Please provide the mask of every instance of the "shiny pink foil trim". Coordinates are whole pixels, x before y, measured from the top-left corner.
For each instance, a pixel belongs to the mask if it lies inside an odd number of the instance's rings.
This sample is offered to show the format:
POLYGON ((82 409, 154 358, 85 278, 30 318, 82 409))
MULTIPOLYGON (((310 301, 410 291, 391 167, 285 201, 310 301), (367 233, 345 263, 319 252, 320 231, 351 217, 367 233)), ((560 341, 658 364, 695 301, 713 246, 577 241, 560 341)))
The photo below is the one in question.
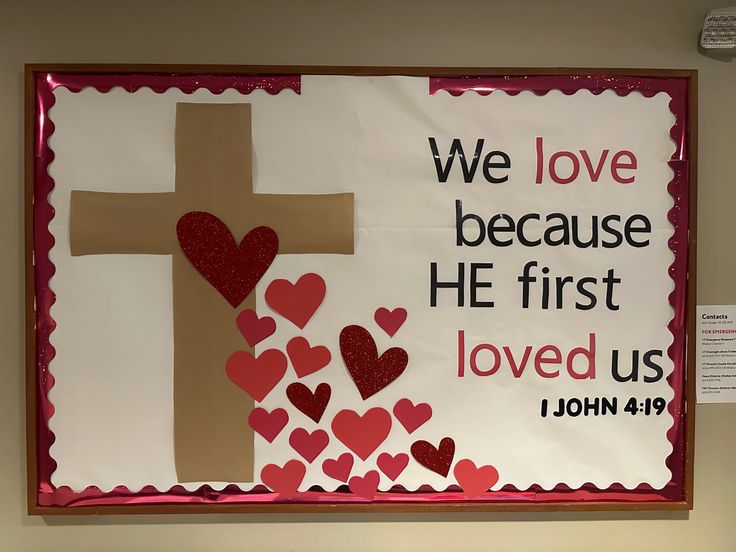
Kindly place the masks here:
MULTIPOLYGON (((55 409, 47 397, 55 382, 48 367, 56 352, 48 340, 56 325, 49 312, 56 298, 48 283, 56 270, 48 257, 55 240, 47 229, 55 211, 47 201, 54 183, 47 170, 55 155, 47 143, 55 128, 47 113, 55 101, 53 90, 63 86, 75 93, 88 86, 104 93, 118 86, 132 92, 146 86, 159 93, 175 87, 189 94, 202 87, 217 94, 231 87, 244 94, 260 87, 273 95, 287 88, 300 93, 301 76, 261 76, 227 75, 35 73, 33 232, 36 321, 37 418, 36 422, 38 505, 42 507, 94 507, 133 504, 138 505, 280 503, 366 503, 343 486, 336 492, 325 492, 317 486, 287 502, 261 485, 247 492, 232 484, 218 491, 205 484, 192 492, 178 485, 162 492, 150 485, 134 492, 121 485, 107 492, 93 486, 80 491, 52 485, 50 478, 57 465, 48 452, 55 439, 48 426, 55 409)), ((676 259, 668 271, 675 281, 675 289, 669 298, 676 314, 669 325, 674 341, 668 352, 676 368, 668 380, 676 393, 668 408, 675 421, 668 433, 674 451, 666 461, 673 474, 672 481, 660 491, 643 484, 632 491, 617 483, 604 490, 587 483, 575 490, 561 483, 549 492, 536 485, 522 491, 509 485, 468 501, 457 486, 451 486, 441 493, 425 486, 411 493, 398 486, 375 496, 374 503, 461 502, 468 503, 667 502, 684 500, 685 419, 684 373, 685 318, 688 239, 688 195, 687 122, 688 80, 672 78, 664 79, 589 75, 585 76, 554 76, 429 78, 430 94, 445 90, 455 96, 471 90, 485 96, 498 89, 513 95, 528 89, 540 95, 557 88, 568 95, 585 88, 596 94, 609 89, 622 96, 636 90, 648 97, 666 91, 671 97, 670 108, 676 119, 670 133, 678 148, 669 163, 675 174, 667 189, 676 201, 668 216, 675 229, 669 243, 676 259)))

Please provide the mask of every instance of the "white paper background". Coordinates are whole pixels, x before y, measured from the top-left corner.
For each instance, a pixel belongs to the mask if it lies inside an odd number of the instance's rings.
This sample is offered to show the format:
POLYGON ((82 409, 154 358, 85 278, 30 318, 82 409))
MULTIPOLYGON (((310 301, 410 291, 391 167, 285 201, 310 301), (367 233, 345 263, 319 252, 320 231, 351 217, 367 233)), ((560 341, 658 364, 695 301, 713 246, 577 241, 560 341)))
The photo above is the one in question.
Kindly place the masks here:
MULTIPOLYGON (((139 488, 149 484, 165 490, 176 483, 173 459, 171 265, 168 256, 104 255, 71 258, 68 245, 68 210, 70 189, 130 192, 174 189, 174 123, 176 102, 247 102, 253 104, 254 181, 257 192, 284 193, 356 192, 356 255, 280 255, 257 288, 259 312, 272 314, 262 301, 266 284, 278 276, 293 280, 308 270, 321 274, 327 282, 327 299, 303 332, 276 315, 279 331, 258 348, 282 347, 293 335, 305 335, 311 343, 328 345, 334 358, 328 367, 301 380, 310 387, 328 380, 333 394, 320 426, 327 430, 334 414, 344 407, 362 412, 376 405, 389 409, 401 397, 432 404, 434 417, 410 437, 396 421, 386 442, 365 463, 356 458, 355 475, 374 468, 378 452, 407 452, 413 440, 452 437, 457 444, 455 459, 470 458, 478 464, 493 464, 501 475, 495 489, 509 483, 523 489, 536 482, 547 489, 562 481, 574 488, 589 481, 603 488, 617 481, 630 488, 644 481, 660 488, 672 477, 664 462, 672 447, 665 436, 672 416, 635 416, 621 411, 628 396, 673 398, 665 378, 654 384, 613 382, 610 373, 610 349, 619 349, 626 368, 631 349, 667 349, 673 339, 666 326, 673 314, 666 298, 674 286, 666 271, 673 258, 666 244, 672 230, 665 216, 673 203, 665 188, 672 175, 666 163, 675 148, 667 133, 674 122, 665 93, 648 99, 635 92, 622 98, 612 92, 508 96, 500 91, 485 97, 473 93, 428 95, 427 79, 399 77, 362 78, 303 76, 301 96, 287 90, 274 97, 260 90, 244 97, 231 90, 222 94, 112 90, 106 95, 90 89, 75 94, 59 88, 50 116, 57 128, 50 141, 56 157, 49 170, 57 185, 50 198, 57 212, 51 228, 57 242, 50 257, 58 269, 50 284, 58 296, 51 313, 59 325, 51 338, 57 354, 50 367, 57 383, 49 395, 57 410, 50 423, 57 439, 50 452, 59 465, 52 479, 55 485, 139 488), (465 210, 488 219, 498 212, 518 217, 527 212, 578 214, 586 227, 591 215, 645 213, 653 225, 650 247, 584 250, 568 247, 455 247, 454 199, 462 199, 465 210), (540 379, 530 363, 521 379, 513 378, 506 362, 494 376, 457 378, 457 329, 465 329, 467 354, 480 341, 511 347, 518 358, 526 345, 556 344, 563 352, 587 344, 589 330, 597 334, 597 380, 575 381, 563 370, 557 379, 540 379), (602 297, 594 311, 575 311, 573 293, 563 310, 522 309, 517 278, 526 260, 552 267, 550 276, 602 276, 612 266, 623 281, 614 292, 620 311, 605 310, 602 297), (637 154, 636 184, 616 185, 605 168, 599 183, 534 184, 534 136, 545 136, 545 151, 588 149, 595 164, 601 149, 629 149, 637 154), (339 357, 339 329, 354 322, 366 326, 375 337, 380 352, 391 346, 405 347, 411 359, 403 375, 381 392, 363 402, 339 357), (467 153, 482 136, 486 151, 501 149, 513 159, 509 183, 488 185, 479 171, 473 184, 461 183, 458 161, 447 184, 438 184, 426 137, 435 136, 444 155, 452 138, 462 138, 467 153), (438 261, 440 279, 451 279, 459 261, 493 262, 493 288, 479 293, 496 301, 495 309, 457 308, 451 291, 439 290, 439 308, 429 308, 429 262, 438 261), (619 396, 619 415, 606 417, 540 418, 540 398, 619 396), (405 306, 410 318, 392 340, 372 320, 375 308, 405 306)), ((318 427, 289 404, 283 391, 296 377, 291 369, 262 405, 269 410, 279 405, 289 411, 291 422, 271 446, 256 435, 256 477, 263 465, 299 457, 288 445, 288 434, 294 427, 318 427)), ((321 473, 321 462, 347 450, 333 436, 328 447, 308 468, 303 488, 316 484, 332 489, 338 483, 321 473)), ((440 490, 453 483, 412 462, 396 482, 410 488, 427 483, 440 490)), ((673 367, 666 355, 662 362, 666 377, 673 367)), ((381 489, 392 483, 382 475, 381 489)))

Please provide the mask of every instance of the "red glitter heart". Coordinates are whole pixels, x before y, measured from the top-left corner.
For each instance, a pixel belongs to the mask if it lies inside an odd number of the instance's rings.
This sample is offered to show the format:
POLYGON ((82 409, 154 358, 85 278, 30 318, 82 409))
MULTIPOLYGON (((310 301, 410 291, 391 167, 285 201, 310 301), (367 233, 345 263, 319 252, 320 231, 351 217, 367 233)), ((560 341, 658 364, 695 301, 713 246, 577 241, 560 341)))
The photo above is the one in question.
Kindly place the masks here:
POLYGON ((362 398, 367 399, 387 386, 402 374, 408 364, 408 354, 403 348, 394 347, 387 350, 379 357, 374 339, 366 329, 357 325, 346 326, 341 332, 339 341, 341 353, 346 366, 362 398))
POLYGON ((445 477, 448 475, 454 457, 455 449, 455 444, 453 438, 446 437, 441 440, 438 448, 436 448, 429 442, 422 440, 414 442, 411 446, 411 453, 415 460, 428 469, 445 477))
POLYGON ((251 292, 274 260, 278 250, 278 239, 276 233, 270 228, 263 226, 254 228, 237 244, 227 226, 217 217, 209 213, 200 211, 193 211, 185 214, 178 221, 176 230, 179 243, 184 254, 196 269, 233 307, 237 307, 251 292))
POLYGON ((317 423, 320 421, 330 399, 331 393, 331 387, 326 383, 320 383, 313 393, 307 386, 299 382, 289 384, 286 390, 286 395, 294 406, 300 411, 317 423))
POLYGON ((297 494, 299 486, 303 480, 306 472, 306 469, 303 463, 297 460, 290 460, 282 467, 275 464, 269 464, 264 467, 261 472, 261 481, 271 489, 279 494, 284 498, 288 499, 293 497, 297 494))

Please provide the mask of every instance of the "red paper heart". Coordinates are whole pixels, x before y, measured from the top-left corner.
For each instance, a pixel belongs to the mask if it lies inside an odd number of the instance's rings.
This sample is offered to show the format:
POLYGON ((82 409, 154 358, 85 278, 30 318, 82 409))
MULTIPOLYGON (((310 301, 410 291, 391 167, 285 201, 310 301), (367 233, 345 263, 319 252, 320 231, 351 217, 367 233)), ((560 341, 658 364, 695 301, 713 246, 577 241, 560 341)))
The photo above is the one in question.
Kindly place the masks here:
POLYGON ((455 444, 452 438, 446 437, 441 440, 438 448, 436 448, 429 442, 422 440, 414 442, 411 446, 411 454, 420 464, 434 472, 447 477, 454 457, 455 449, 455 444))
POLYGON ((336 459, 326 459, 322 465, 322 469, 325 474, 332 478, 340 481, 347 482, 354 463, 353 456, 348 452, 342 454, 336 459))
POLYGON ((236 325, 250 346, 254 347, 259 343, 274 333, 276 329, 275 321, 272 317, 266 316, 259 318, 257 314, 251 309, 247 309, 238 314, 236 321, 236 325))
POLYGON ((392 338, 404 323, 407 317, 407 312, 403 307, 396 308, 390 311, 384 307, 379 307, 374 314, 374 319, 379 326, 392 338))
POLYGON ((285 355, 277 349, 268 349, 256 358, 250 353, 243 351, 237 351, 228 358, 226 365, 226 372, 231 381, 248 393, 254 400, 261 402, 283 377, 285 374, 288 362, 285 355))
POLYGON ((338 412, 333 419, 331 426, 333 433, 338 440, 363 460, 367 459, 386 438, 390 431, 392 423, 390 414, 383 408, 376 407, 368 410, 361 416, 355 411, 345 409, 338 412))
POLYGON ((318 429, 311 433, 307 432, 304 428, 297 428, 291 432, 289 439, 289 443, 295 451, 301 455, 308 463, 312 463, 321 452, 325 449, 329 442, 329 436, 325 431, 318 429))
POLYGON ((299 486, 303 480, 306 472, 304 464, 297 460, 289 460, 283 467, 273 464, 266 465, 261 471, 261 481, 272 490, 278 493, 284 498, 289 499, 297 494, 299 486))
POLYGON ((387 386, 402 374, 408 364, 408 355, 404 349, 398 347, 394 347, 387 350, 379 357, 374 339, 366 329, 357 325, 351 325, 344 328, 340 334, 340 350, 346 366, 361 396, 365 400, 387 386))
POLYGON ((304 377, 321 369, 327 365, 331 359, 330 351, 324 346, 317 346, 311 347, 308 341, 303 337, 294 337, 287 343, 286 350, 296 373, 299 378, 304 377))
POLYGON ((473 498, 486 492, 498 481, 499 477, 497 470, 492 465, 485 465, 480 467, 476 467, 475 463, 468 459, 463 459, 458 461, 453 470, 454 475, 457 481, 467 498, 473 498))
POLYGON ((394 415, 406 430, 410 434, 430 419, 432 415, 432 410, 430 405, 426 403, 420 403, 415 406, 409 398, 403 398, 397 402, 393 409, 394 415))
POLYGON ((193 211, 182 215, 178 221, 176 230, 179 243, 184 254, 196 269, 233 307, 237 307, 251 292, 273 261, 278 251, 278 237, 272 229, 264 226, 254 228, 237 244, 227 226, 217 217, 209 213, 200 211, 193 211))
POLYGON ((266 302, 273 310, 292 322, 300 329, 304 328, 324 299, 326 288, 325 283, 321 276, 313 273, 307 273, 300 277, 294 285, 286 279, 277 279, 270 283, 265 294, 266 302))
POLYGON ((288 414, 283 408, 277 408, 270 412, 260 407, 253 409, 249 415, 248 420, 250 427, 270 443, 274 440, 287 424, 289 419, 288 414))
POLYGON ((300 411, 317 423, 320 421, 330 399, 331 393, 331 387, 326 383, 320 383, 313 393, 309 388, 300 382, 296 382, 289 385, 286 390, 286 395, 294 406, 300 411))
POLYGON ((384 452, 379 455, 377 459, 377 465, 382 472, 394 482, 400 474, 401 474, 408 464, 409 456, 404 453, 400 453, 393 456, 384 452))
POLYGON ((375 496, 380 479, 379 473, 375 470, 369 470, 363 477, 357 476, 351 477, 349 481, 349 489, 355 494, 368 500, 372 500, 375 496))

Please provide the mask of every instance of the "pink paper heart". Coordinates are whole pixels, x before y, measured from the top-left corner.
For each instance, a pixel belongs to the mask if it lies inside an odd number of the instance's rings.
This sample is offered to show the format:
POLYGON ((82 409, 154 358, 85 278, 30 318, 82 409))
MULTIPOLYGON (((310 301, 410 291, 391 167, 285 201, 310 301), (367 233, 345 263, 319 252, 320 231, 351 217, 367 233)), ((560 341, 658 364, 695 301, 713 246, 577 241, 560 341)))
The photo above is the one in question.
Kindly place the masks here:
POLYGON ((380 480, 380 474, 375 470, 369 470, 363 477, 357 476, 351 477, 349 481, 349 487, 352 492, 357 495, 368 500, 373 500, 380 480))
POLYGON ((228 359, 226 363, 226 372, 230 380, 244 390, 256 401, 261 402, 279 382, 285 374, 288 363, 285 355, 277 349, 267 349, 256 358, 253 354, 245 351, 236 351, 228 359))
POLYGON ((236 324, 241 333, 251 347, 255 347, 259 343, 274 333, 276 329, 276 325, 274 320, 271 316, 266 316, 259 318, 255 311, 251 309, 247 309, 238 314, 236 320, 236 324))
POLYGON ((307 432, 304 428, 297 428, 290 433, 289 443, 295 451, 301 455, 308 463, 312 463, 326 447, 329 442, 329 435, 323 430, 318 429, 311 433, 307 432))
POLYGON ((264 467, 261 472, 261 481, 272 490, 278 493, 284 498, 289 499, 297 494, 299 486, 303 480, 306 470, 304 464, 297 460, 290 460, 282 467, 275 464, 269 464, 264 467))
POLYGON ((384 452, 379 455, 377 459, 377 465, 382 472, 394 482, 407 466, 409 461, 409 456, 404 453, 399 453, 393 456, 384 452))
POLYGON ((348 452, 342 454, 336 459, 326 459, 322 464, 322 469, 325 474, 332 478, 340 481, 347 482, 354 463, 354 457, 348 452))
POLYGON ((314 346, 310 346, 309 342, 303 337, 299 336, 291 339, 286 346, 287 353, 291 361, 293 367, 298 377, 301 378, 318 371, 327 365, 331 360, 331 354, 327 347, 318 345, 314 346))
POLYGON ((283 408, 277 408, 270 412, 270 413, 261 407, 257 407, 252 410, 248 418, 248 422, 252 429, 259 434, 271 444, 274 440, 287 424, 289 419, 288 414, 283 408))
POLYGON ((499 477, 497 470, 492 465, 485 465, 480 467, 476 467, 475 463, 468 459, 461 459, 455 466, 453 472, 457 481, 467 498, 472 498, 486 492, 498 481, 499 477))
POLYGON ((395 405, 393 409, 394 415, 401 424, 407 431, 410 434, 430 419, 432 415, 432 410, 430 405, 426 403, 419 403, 415 406, 409 398, 401 398, 395 405))
POLYGON ((407 311, 403 308, 399 307, 389 311, 386 307, 379 307, 374 314, 374 319, 379 326, 392 338, 404 323, 407 317, 407 311))

